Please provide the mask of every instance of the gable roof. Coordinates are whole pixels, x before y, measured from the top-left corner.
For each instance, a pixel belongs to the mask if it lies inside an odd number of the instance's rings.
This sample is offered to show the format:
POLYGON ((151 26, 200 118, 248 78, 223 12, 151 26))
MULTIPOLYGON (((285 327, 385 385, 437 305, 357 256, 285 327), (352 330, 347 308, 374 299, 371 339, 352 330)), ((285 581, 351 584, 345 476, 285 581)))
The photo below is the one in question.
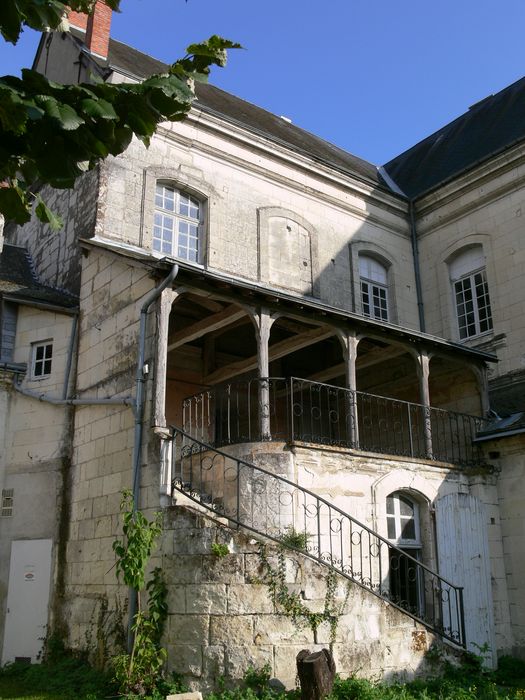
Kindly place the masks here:
POLYGON ((525 77, 511 85, 475 104, 465 113, 433 134, 387 163, 384 167, 388 174, 406 195, 412 198, 416 198, 495 155, 509 148, 525 138, 525 77))
POLYGON ((68 293, 40 283, 35 275, 31 258, 26 249, 22 247, 4 243, 0 256, 0 296, 16 302, 57 307, 70 310, 78 307, 78 301, 75 297, 68 293))
MULTIPOLYGON (((355 176, 383 189, 388 190, 375 165, 363 160, 261 108, 224 91, 208 83, 197 83, 196 88, 197 101, 193 104, 204 111, 214 114, 251 132, 260 135, 349 175, 355 176)), ((168 69, 167 65, 121 42, 110 39, 107 65, 117 72, 121 72, 140 79, 168 69)))

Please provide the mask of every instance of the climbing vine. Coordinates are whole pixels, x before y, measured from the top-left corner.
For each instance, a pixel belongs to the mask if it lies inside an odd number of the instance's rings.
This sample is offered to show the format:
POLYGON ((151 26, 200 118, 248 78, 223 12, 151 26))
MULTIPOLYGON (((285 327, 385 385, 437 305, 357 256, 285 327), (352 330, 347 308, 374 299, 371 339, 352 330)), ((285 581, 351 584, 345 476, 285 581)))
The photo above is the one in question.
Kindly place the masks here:
POLYGON ((137 611, 132 622, 133 641, 131 653, 118 655, 113 660, 115 676, 123 695, 134 694, 144 695, 154 690, 161 677, 162 668, 166 659, 166 651, 161 646, 161 639, 168 612, 167 603, 167 587, 159 567, 154 569, 146 584, 145 572, 152 551, 161 532, 161 514, 157 513, 153 521, 148 521, 144 515, 133 508, 133 498, 131 492, 125 490, 120 505, 124 537, 113 542, 113 549, 117 557, 117 576, 137 593, 137 611), (147 609, 142 609, 141 594, 145 587, 148 594, 147 609))
POLYGON ((336 587, 336 572, 329 568, 325 578, 325 598, 322 612, 313 612, 306 606, 298 593, 291 591, 286 583, 286 560, 284 547, 280 545, 277 555, 277 566, 273 567, 268 557, 266 546, 260 542, 259 555, 263 574, 260 581, 269 587, 275 604, 282 614, 288 617, 299 626, 307 625, 311 630, 316 640, 317 630, 322 623, 328 623, 330 630, 330 644, 335 642, 339 620, 345 609, 350 591, 350 581, 346 584, 345 596, 341 604, 337 604, 335 599, 336 587))

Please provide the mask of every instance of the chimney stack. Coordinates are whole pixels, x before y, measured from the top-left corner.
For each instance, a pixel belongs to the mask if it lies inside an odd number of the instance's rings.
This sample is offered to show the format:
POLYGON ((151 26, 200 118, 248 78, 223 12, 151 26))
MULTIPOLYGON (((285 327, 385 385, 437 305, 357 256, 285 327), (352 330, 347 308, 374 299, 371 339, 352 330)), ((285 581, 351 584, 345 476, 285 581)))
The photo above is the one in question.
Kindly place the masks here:
POLYGON ((96 1, 93 11, 89 16, 85 14, 74 11, 70 11, 68 18, 70 25, 86 33, 85 39, 85 43, 90 52, 97 56, 106 59, 108 55, 112 10, 101 0, 96 1))

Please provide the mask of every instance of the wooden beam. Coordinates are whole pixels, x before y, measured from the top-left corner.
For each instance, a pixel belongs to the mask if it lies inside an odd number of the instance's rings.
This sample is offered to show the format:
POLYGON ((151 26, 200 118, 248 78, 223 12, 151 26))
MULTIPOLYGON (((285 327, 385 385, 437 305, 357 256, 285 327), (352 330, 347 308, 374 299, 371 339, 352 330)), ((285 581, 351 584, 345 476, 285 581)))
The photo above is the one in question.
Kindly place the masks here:
MULTIPOLYGON (((269 362, 273 361, 294 352, 314 344, 334 335, 335 329, 324 326, 325 327, 315 328, 295 336, 273 344, 269 346, 269 362)), ((244 360, 239 361, 218 369, 203 379, 203 383, 208 384, 215 384, 226 380, 256 368, 258 364, 257 354, 244 360)))
MULTIPOLYGON (((356 370, 364 369, 405 354, 405 350, 398 346, 391 346, 386 348, 378 348, 358 357, 356 361, 356 370)), ((346 370, 344 362, 324 369, 306 378, 311 381, 325 382, 336 377, 344 375, 346 370)))
POLYGON ((246 315, 246 311, 236 305, 230 305, 218 313, 207 317, 196 323, 191 325, 172 335, 168 347, 168 353, 180 346, 193 341, 207 334, 228 326, 246 315))
POLYGON ((215 313, 219 312, 225 307, 221 303, 210 298, 201 295, 189 293, 185 295, 187 299, 206 309, 215 313))

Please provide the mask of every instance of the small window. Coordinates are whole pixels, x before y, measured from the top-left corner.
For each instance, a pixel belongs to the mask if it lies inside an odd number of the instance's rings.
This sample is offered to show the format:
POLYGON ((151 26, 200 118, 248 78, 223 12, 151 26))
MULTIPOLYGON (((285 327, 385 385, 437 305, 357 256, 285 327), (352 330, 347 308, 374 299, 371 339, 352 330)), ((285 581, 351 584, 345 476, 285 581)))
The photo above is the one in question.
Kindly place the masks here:
POLYGON ((2 498, 0 512, 0 517, 9 517, 13 515, 14 489, 2 489, 2 498))
POLYGON ((153 233, 153 250, 164 254, 173 256, 194 262, 199 262, 201 255, 201 231, 202 205, 197 199, 168 185, 157 183, 155 197, 155 207, 153 233))
POLYGON ((419 521, 418 507, 416 503, 400 493, 393 493, 387 497, 386 502, 387 524, 387 533, 388 539, 398 544, 415 546, 416 547, 420 546, 419 521))
POLYGON ((45 378, 51 374, 53 347, 52 342, 41 342, 33 345, 32 368, 32 377, 35 379, 45 378))
POLYGON ((453 289, 459 335, 461 340, 481 335, 492 330, 493 326, 490 300, 485 268, 485 260, 481 246, 476 246, 465 251, 456 257, 449 266, 451 281, 453 289))
POLYGON ((388 321, 388 272, 386 268, 373 258, 363 255, 359 257, 359 267, 362 310, 364 315, 371 318, 379 320, 388 321))

